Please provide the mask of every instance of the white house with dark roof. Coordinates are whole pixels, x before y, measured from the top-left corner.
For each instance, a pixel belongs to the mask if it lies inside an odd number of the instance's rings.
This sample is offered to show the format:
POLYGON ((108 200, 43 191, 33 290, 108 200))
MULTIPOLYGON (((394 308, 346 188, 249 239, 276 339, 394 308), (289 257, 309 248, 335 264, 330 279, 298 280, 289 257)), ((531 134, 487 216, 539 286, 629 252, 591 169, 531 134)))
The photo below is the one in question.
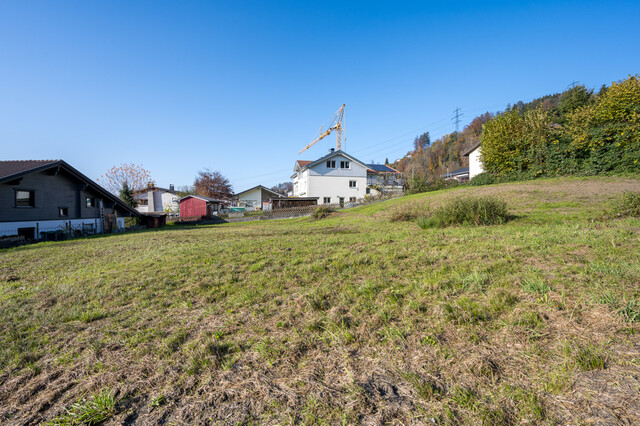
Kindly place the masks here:
POLYGON ((142 213, 160 212, 173 213, 179 213, 179 202, 180 198, 173 185, 169 185, 169 188, 163 188, 150 184, 149 186, 134 193, 134 199, 137 204, 136 210, 142 213))
POLYGON ((258 209, 262 208, 264 204, 268 204, 270 200, 284 197, 285 196, 261 185, 256 186, 245 190, 234 195, 234 204, 238 206, 249 208, 258 209))
POLYGON ((343 204, 348 201, 352 203, 369 195, 376 195, 383 192, 394 191, 402 191, 402 177, 400 172, 387 166, 381 165, 367 164, 340 150, 331 149, 327 155, 315 161, 296 161, 292 177, 293 181, 293 197, 319 197, 319 204, 343 204))
POLYGON ((462 155, 469 157, 469 179, 473 179, 477 175, 484 172, 483 164, 481 157, 481 147, 480 143, 476 143, 462 155))

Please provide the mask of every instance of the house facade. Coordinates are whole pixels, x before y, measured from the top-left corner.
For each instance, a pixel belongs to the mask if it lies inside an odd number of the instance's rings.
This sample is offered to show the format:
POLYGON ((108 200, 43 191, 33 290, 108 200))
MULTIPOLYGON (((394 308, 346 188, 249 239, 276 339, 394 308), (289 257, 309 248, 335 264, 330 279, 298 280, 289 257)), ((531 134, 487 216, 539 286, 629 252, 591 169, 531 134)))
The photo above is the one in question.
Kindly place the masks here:
POLYGON ((139 216, 137 212, 115 196, 62 160, 30 160, 28 161, 0 161, 0 238, 14 237, 25 240, 37 240, 46 239, 48 233, 62 231, 86 234, 109 232, 125 228, 124 217, 139 216))
POLYGON ((151 213, 156 212, 175 213, 179 213, 179 200, 180 198, 175 190, 173 185, 170 185, 168 189, 155 186, 156 185, 149 185, 147 188, 134 192, 134 199, 137 204, 136 210, 142 213, 151 213))
POLYGON ((481 147, 480 143, 477 143, 464 153, 462 155, 469 157, 469 179, 473 179, 477 175, 484 172, 483 164, 481 157, 481 147))
POLYGON ((283 198, 284 195, 275 192, 261 185, 259 185, 238 193, 234 197, 234 205, 240 207, 244 207, 248 210, 262 209, 274 199, 283 198))
POLYGON ((336 204, 353 203, 370 195, 376 195, 387 190, 402 190, 402 177, 399 172, 386 166, 384 171, 377 165, 367 165, 354 157, 340 150, 331 149, 327 155, 315 161, 297 161, 294 167, 292 197, 318 197, 318 204, 336 204))

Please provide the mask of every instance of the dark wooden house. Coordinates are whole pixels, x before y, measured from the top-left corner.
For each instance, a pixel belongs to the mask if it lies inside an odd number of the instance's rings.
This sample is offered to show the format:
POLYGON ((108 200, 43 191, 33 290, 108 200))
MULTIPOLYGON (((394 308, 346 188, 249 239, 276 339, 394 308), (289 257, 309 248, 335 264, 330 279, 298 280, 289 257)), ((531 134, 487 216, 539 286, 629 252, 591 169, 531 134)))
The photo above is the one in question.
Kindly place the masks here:
POLYGON ((62 230, 69 232, 85 234, 109 232, 119 229, 124 229, 124 217, 139 216, 139 213, 124 203, 117 197, 62 160, 29 160, 25 161, 0 161, 0 238, 16 238, 28 240, 40 240, 62 230))

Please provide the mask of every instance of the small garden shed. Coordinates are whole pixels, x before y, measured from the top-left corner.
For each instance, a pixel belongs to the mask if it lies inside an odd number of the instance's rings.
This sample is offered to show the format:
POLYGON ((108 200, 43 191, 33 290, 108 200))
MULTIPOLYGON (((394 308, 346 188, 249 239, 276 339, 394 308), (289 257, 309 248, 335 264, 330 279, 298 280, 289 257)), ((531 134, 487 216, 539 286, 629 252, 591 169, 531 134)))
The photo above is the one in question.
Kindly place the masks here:
POLYGON ((223 200, 214 199, 209 197, 194 195, 189 195, 179 199, 180 211, 180 216, 182 219, 187 218, 201 218, 210 217, 216 214, 220 210, 221 210, 226 202, 223 200))

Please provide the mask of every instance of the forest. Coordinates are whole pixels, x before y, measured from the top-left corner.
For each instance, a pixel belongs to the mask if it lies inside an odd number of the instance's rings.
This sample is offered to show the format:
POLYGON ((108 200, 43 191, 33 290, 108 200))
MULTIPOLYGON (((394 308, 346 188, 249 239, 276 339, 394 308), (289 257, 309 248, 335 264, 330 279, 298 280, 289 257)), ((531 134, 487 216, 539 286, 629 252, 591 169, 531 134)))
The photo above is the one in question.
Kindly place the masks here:
POLYGON ((431 143, 428 132, 416 137, 413 148, 404 158, 395 161, 391 166, 406 174, 410 187, 421 182, 435 182, 441 174, 469 165, 463 153, 476 143, 480 142, 485 173, 475 179, 479 181, 514 180, 527 179, 543 176, 572 175, 593 175, 605 173, 621 173, 637 171, 640 166, 640 83, 637 76, 630 75, 627 79, 602 86, 597 92, 582 85, 574 85, 563 92, 543 96, 527 103, 520 101, 507 107, 504 112, 494 114, 489 112, 477 116, 460 132, 449 133, 431 143))

